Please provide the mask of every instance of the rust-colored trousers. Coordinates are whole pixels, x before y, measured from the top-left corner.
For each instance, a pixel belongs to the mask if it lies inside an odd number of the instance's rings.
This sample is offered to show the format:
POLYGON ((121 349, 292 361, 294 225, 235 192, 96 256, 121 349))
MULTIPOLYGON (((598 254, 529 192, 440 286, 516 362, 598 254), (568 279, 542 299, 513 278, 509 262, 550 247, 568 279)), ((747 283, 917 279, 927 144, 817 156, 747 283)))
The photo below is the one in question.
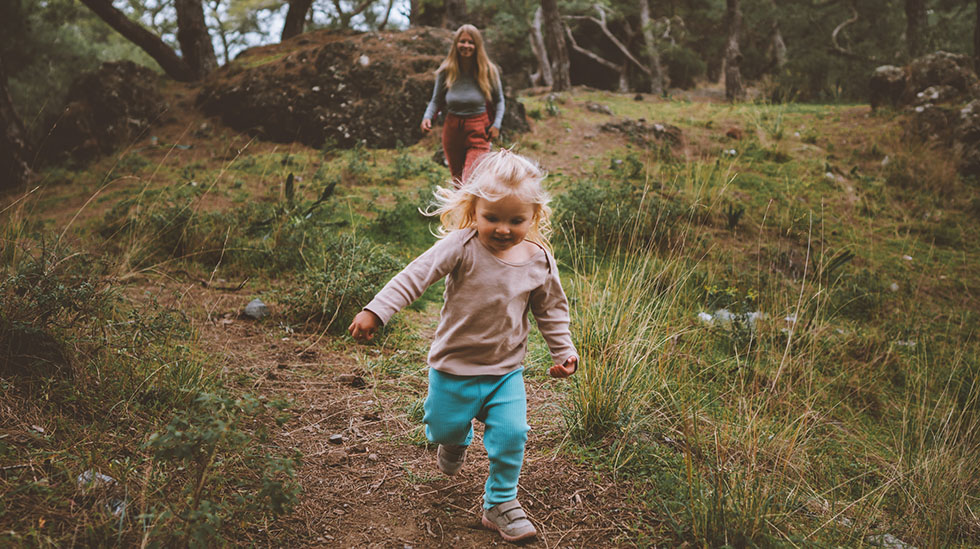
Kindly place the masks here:
POLYGON ((443 128, 442 141, 444 150, 455 186, 460 186, 479 157, 490 150, 490 145, 487 133, 487 129, 490 124, 488 115, 484 113, 467 117, 462 117, 447 113, 443 128))

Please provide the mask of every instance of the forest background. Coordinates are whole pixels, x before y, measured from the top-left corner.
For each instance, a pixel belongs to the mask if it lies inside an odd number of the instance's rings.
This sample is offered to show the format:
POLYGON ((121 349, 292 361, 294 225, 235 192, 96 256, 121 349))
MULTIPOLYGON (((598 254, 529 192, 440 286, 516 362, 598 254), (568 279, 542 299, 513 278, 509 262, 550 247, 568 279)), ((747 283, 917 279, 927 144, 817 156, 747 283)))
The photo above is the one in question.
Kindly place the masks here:
POLYGON ((543 340, 532 336, 527 366, 533 432, 520 492, 545 546, 980 546, 980 354, 975 332, 980 308, 980 183, 963 144, 980 144, 980 132, 959 129, 976 109, 980 2, 945 0, 440 1, 346 0, 10 0, 0 5, 0 216, 0 544, 27 546, 278 544, 288 546, 488 546, 499 541, 475 521, 485 454, 474 451, 460 481, 435 474, 420 424, 426 343, 438 316, 439 288, 434 288, 368 347, 343 337, 346 320, 404 264, 431 244, 432 221, 418 213, 446 177, 438 140, 415 131, 435 68, 448 47, 449 31, 465 21, 483 28, 492 59, 502 67, 512 122, 500 143, 542 160, 555 196, 555 252, 573 308, 573 332, 584 367, 567 385, 542 375, 548 360, 543 340), (303 63, 315 58, 336 75, 328 111, 380 94, 380 104, 408 105, 404 131, 384 145, 352 117, 353 137, 332 126, 312 137, 275 129, 296 103, 303 63), (882 64, 909 76, 910 64, 939 49, 965 74, 953 100, 902 88, 893 99, 869 109, 869 79, 882 64), (72 148, 51 148, 80 97, 97 105, 156 103, 163 111, 97 126, 72 148), (204 110, 246 81, 264 101, 220 115, 204 110), (426 93, 386 97, 385 61, 392 81, 405 77, 426 93), (270 105, 284 109, 263 127, 234 124, 270 105))

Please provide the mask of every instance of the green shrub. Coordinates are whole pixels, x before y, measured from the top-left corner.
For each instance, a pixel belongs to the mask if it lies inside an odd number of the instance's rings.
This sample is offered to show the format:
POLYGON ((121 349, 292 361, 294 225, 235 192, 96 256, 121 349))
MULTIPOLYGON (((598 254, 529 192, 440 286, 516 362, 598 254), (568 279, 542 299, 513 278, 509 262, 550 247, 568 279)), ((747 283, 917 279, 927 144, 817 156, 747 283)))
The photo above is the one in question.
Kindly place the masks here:
MULTIPOLYGON (((112 315, 116 302, 112 289, 100 280, 100 266, 90 256, 74 253, 61 246, 43 243, 32 252, 7 271, 0 281, 0 375, 16 374, 34 377, 47 377, 55 374, 70 375, 72 366, 80 356, 94 352, 102 343, 101 322, 112 315)), ((25 245, 28 239, 22 238, 17 244, 25 245)))
POLYGON ((290 509, 297 499, 299 488, 293 481, 296 460, 268 455, 260 443, 268 441, 268 433, 261 427, 255 436, 243 430, 244 425, 254 422, 264 416, 272 415, 280 426, 285 417, 276 413, 284 407, 279 401, 270 405, 248 395, 235 399, 220 394, 199 393, 188 407, 174 415, 166 427, 150 436, 144 446, 151 452, 159 473, 168 478, 166 486, 177 493, 164 498, 177 503, 156 504, 146 517, 153 526, 149 536, 160 546, 175 545, 206 548, 223 539, 221 530, 224 524, 232 519, 238 523, 281 515, 290 509), (234 463, 224 462, 227 455, 235 455, 234 463))
POLYGON ((612 178, 597 177, 575 180, 565 193, 555 199, 555 225, 563 231, 575 236, 578 241, 590 244, 601 250, 631 242, 641 247, 651 243, 667 248, 682 231, 681 224, 689 214, 688 210, 677 197, 669 197, 653 192, 639 178, 642 165, 629 157, 623 160, 613 159, 612 178))
POLYGON ((317 328, 341 334, 355 314, 366 305, 391 277, 403 266, 382 247, 350 234, 335 236, 323 235, 330 240, 325 242, 319 256, 311 258, 306 269, 300 272, 293 287, 281 293, 279 301, 284 305, 284 315, 289 322, 309 326, 315 324, 317 328))

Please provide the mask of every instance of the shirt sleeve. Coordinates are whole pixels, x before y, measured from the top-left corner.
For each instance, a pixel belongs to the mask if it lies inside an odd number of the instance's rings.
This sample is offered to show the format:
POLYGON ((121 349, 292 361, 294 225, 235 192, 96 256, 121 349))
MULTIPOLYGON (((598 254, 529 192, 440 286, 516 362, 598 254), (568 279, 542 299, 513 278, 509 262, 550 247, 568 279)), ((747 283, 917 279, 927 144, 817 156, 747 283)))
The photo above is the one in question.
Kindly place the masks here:
POLYGON ((423 120, 427 119, 432 120, 438 113, 440 109, 444 106, 446 93, 444 71, 439 71, 437 74, 432 96, 423 116, 423 120))
POLYGON ((530 301, 531 311, 537 323, 538 328, 548 345, 555 364, 563 364, 567 358, 579 355, 571 340, 569 307, 567 298, 561 285, 556 265, 553 258, 550 254, 546 254, 549 265, 549 271, 543 284, 531 292, 530 301))
POLYGON ((443 278, 455 268, 461 257, 464 231, 455 231, 438 241, 428 250, 414 260, 398 274, 390 280, 364 309, 374 312, 385 325, 395 313, 418 299, 427 288, 435 282, 443 278))
POLYGON ((492 98, 495 104, 495 117, 492 125, 499 130, 501 127, 505 111, 505 102, 500 78, 498 73, 493 89, 492 98))

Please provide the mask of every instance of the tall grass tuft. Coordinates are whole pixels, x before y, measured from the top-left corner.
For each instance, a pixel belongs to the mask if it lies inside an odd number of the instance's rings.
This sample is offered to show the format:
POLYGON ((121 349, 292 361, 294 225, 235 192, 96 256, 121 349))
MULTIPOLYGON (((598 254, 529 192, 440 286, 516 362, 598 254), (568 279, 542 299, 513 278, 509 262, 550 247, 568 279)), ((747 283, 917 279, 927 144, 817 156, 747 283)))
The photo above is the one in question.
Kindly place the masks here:
POLYGON ((570 284, 569 292, 574 303, 572 310, 573 337, 581 355, 582 368, 574 378, 570 396, 570 425, 572 432, 583 439, 598 439, 610 433, 628 432, 640 414, 655 396, 654 391, 657 383, 662 349, 669 336, 667 318, 669 294, 658 291, 658 286, 669 273, 651 254, 639 255, 621 254, 602 265, 588 265, 570 284))

